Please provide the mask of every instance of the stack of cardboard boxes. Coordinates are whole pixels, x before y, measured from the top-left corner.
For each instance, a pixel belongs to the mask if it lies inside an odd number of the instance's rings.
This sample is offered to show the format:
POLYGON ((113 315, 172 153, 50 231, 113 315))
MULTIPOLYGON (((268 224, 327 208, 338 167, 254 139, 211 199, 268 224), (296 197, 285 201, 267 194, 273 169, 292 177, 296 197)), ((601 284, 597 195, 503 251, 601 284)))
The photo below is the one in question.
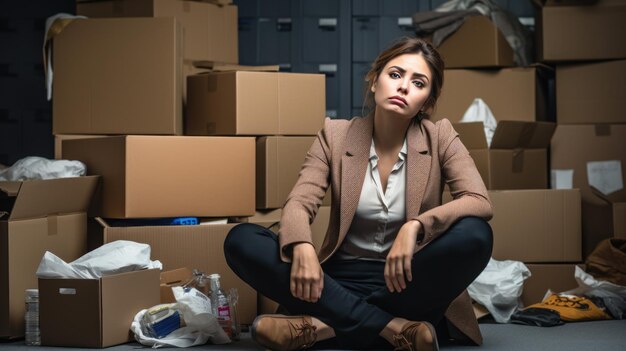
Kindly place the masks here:
POLYGON ((580 188, 582 198, 583 258, 589 255, 601 240, 612 237, 626 238, 625 218, 626 214, 626 197, 624 169, 626 162, 626 99, 626 45, 621 36, 626 30, 626 0, 601 0, 592 5, 568 6, 558 6, 549 1, 541 10, 541 18, 538 26, 540 59, 556 65, 556 119, 558 126, 551 145, 551 165, 554 188, 580 188))
POLYGON ((493 258, 499 260, 514 260, 524 262, 534 275, 526 282, 522 299, 526 305, 541 301, 547 289, 562 291, 575 287, 574 266, 582 261, 581 240, 581 192, 577 189, 550 190, 548 149, 556 126, 553 122, 551 102, 554 71, 547 65, 538 63, 525 67, 514 67, 513 52, 500 31, 487 17, 478 16, 468 18, 458 31, 443 43, 439 49, 446 63, 445 82, 434 119, 448 118, 453 122, 463 142, 468 149, 488 189, 494 208, 494 218, 490 221, 494 234, 493 258), (486 141, 482 123, 458 123, 475 98, 481 98, 489 107, 498 123, 490 145, 486 141))
MULTIPOLYGON (((78 2, 77 13, 91 18, 73 21, 54 40, 54 92, 53 129, 56 137, 59 157, 84 161, 90 174, 100 175, 103 181, 90 211, 94 219, 90 224, 90 248, 117 240, 129 240, 151 245, 151 258, 162 261, 165 271, 196 268, 208 274, 219 272, 224 289, 237 288, 239 296, 239 321, 249 325, 257 314, 257 293, 228 269, 223 252, 223 241, 236 220, 254 221, 256 209, 279 209, 294 183, 305 154, 324 121, 324 75, 250 71, 201 72, 196 66, 237 66, 237 7, 226 1, 213 2, 184 0, 108 1, 78 2), (182 226, 119 226, 110 219, 138 219, 197 216, 202 222, 217 219, 231 219, 225 224, 182 226)), ((100 338, 72 338, 69 333, 50 335, 52 320, 42 320, 42 343, 49 345, 78 346, 109 346, 129 340, 128 329, 103 329, 106 325, 119 323, 138 311, 131 311, 123 316, 101 318, 100 338)), ((117 293, 103 288, 98 298, 104 311, 111 309, 117 293)), ((159 296, 158 279, 156 289, 149 287, 146 296, 159 296)), ((146 297, 144 305, 158 304, 146 297)))
MULTIPOLYGON (((271 72, 256 72, 234 71, 191 76, 188 79, 188 96, 185 125, 186 134, 195 135, 256 135, 256 212, 254 216, 241 220, 265 226, 277 232, 282 208, 289 193, 297 181, 300 169, 307 153, 323 124, 325 109, 325 84, 324 75, 271 72)), ((329 218, 329 196, 327 196, 316 218, 317 229, 314 233, 317 249, 321 243, 329 218)), ((259 295, 259 312, 274 312, 276 304, 259 295)), ((251 318, 244 321, 251 322, 251 318)))

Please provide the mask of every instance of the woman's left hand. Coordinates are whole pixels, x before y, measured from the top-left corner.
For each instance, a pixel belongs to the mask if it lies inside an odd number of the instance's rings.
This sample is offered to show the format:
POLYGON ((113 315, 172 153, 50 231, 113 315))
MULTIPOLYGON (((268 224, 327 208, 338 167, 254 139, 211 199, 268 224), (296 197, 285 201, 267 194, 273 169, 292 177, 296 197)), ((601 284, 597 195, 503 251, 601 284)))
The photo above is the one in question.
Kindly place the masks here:
POLYGON ((394 241, 387 257, 384 271, 384 275, 387 287, 390 292, 399 292, 406 288, 406 281, 412 281, 411 261, 415 252, 417 236, 421 229, 421 223, 416 220, 411 220, 404 224, 399 231, 394 241))

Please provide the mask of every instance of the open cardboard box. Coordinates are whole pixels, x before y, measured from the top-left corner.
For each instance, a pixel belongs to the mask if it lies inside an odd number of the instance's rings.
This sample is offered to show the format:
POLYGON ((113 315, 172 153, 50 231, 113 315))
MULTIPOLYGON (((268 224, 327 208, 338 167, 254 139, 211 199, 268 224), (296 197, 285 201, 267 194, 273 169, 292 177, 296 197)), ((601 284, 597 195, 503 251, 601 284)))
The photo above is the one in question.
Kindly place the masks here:
POLYGON ((160 304, 159 269, 148 269, 105 276, 99 279, 39 279, 41 344, 47 346, 82 347, 106 347, 124 343, 134 340, 130 327, 135 315, 140 311, 160 304))
POLYGON ((175 298, 172 291, 172 287, 181 286, 188 282, 192 277, 192 272, 189 268, 185 267, 162 272, 161 271, 160 278, 160 289, 161 303, 172 303, 177 302, 175 298))
POLYGON ((41 180, 19 181, 0 181, 0 258, 0 323, 0 338, 22 337, 24 333, 25 289, 37 288, 37 278, 35 274, 41 260, 46 251, 51 251, 67 262, 75 260, 87 251, 87 210, 99 180, 98 176, 41 180))
POLYGON ((462 142, 469 151, 487 188, 494 190, 525 189, 548 189, 548 171, 547 148, 556 127, 554 123, 544 122, 499 121, 490 146, 487 143, 482 122, 457 123, 453 126, 459 134, 462 142))

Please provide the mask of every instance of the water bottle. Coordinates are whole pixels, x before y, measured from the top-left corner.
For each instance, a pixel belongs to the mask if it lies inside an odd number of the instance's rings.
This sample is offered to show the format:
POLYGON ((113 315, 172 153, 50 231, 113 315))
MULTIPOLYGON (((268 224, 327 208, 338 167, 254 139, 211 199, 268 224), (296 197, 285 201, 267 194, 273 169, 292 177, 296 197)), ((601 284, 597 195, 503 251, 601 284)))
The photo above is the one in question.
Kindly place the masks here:
POLYGON ((213 313, 217 318, 220 325, 229 337, 233 336, 232 322, 230 306, 228 299, 220 285, 220 274, 212 274, 209 275, 211 290, 211 302, 213 313))
POLYGON ((25 344, 31 346, 40 345, 41 343, 40 339, 39 320, 39 294, 38 289, 26 289, 25 306, 25 344))

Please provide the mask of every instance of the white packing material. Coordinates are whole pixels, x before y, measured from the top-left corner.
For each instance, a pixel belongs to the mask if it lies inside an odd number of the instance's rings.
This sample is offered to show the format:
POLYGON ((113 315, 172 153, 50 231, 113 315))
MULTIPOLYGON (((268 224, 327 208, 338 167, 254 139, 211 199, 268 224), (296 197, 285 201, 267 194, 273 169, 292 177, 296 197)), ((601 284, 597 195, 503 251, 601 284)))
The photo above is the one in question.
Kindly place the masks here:
POLYGON ((65 160, 50 160, 45 158, 33 156, 28 156, 17 161, 10 167, 0 170, 0 181, 16 181, 42 179, 50 179, 85 176, 86 172, 86 168, 85 164, 79 161, 65 160))
POLYGON ((211 304, 209 298, 194 288, 184 289, 181 287, 173 287, 172 290, 177 302, 179 310, 185 322, 185 326, 175 330, 163 338, 153 338, 145 335, 141 327, 141 323, 143 316, 148 309, 145 309, 136 314, 131 325, 131 330, 135 335, 135 339, 141 344, 155 348, 162 347, 189 347, 197 345, 201 345, 209 342, 213 344, 225 344, 231 341, 219 324, 217 319, 211 312, 211 304))
POLYGON ((69 264, 47 250, 40 263, 36 273, 37 277, 42 278, 63 278, 86 279, 98 279, 104 276, 145 269, 150 269, 155 268, 162 269, 162 265, 160 261, 156 260, 154 261, 150 260, 150 253, 151 249, 148 244, 138 243, 132 241, 118 240, 104 245, 82 256, 69 264))
POLYGON ((460 122, 464 123, 467 122, 483 122, 486 140, 489 147, 490 145, 497 126, 497 122, 495 118, 488 105, 480 98, 475 98, 470 106, 466 111, 463 116, 460 122))
POLYGON ((520 298, 523 291, 524 280, 531 276, 531 272, 528 269, 522 262, 509 260, 502 261, 498 261, 491 258, 487 266, 484 270, 467 289, 470 297, 485 307, 492 315, 497 323, 507 323, 514 312, 523 305, 520 298))

